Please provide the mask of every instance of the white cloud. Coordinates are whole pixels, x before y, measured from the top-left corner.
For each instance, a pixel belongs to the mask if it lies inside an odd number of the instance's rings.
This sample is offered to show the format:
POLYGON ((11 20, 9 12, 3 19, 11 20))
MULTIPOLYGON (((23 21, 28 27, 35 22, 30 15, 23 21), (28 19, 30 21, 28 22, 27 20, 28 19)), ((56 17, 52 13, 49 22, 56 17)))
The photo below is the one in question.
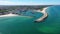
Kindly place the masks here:
POLYGON ((22 1, 18 2, 8 1, 4 0, 6 1, 0 0, 0 5, 43 5, 43 4, 30 1, 31 2, 20 2, 22 1))
POLYGON ((40 5, 38 3, 28 2, 18 2, 6 1, 0 1, 0 5, 40 5))
POLYGON ((20 3, 8 1, 0 1, 0 5, 18 5, 20 3))
POLYGON ((2 1, 0 0, 0 5, 55 5, 52 3, 44 3, 40 2, 42 3, 30 2, 18 2, 6 1, 2 1))

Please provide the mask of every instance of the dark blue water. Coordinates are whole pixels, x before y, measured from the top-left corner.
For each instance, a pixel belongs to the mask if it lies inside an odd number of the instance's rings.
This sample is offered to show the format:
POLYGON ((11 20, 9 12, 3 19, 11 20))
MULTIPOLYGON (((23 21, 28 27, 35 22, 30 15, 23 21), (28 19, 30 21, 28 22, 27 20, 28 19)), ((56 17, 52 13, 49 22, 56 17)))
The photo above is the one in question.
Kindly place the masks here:
POLYGON ((26 15, 25 16, 21 16, 9 17, 0 18, 0 34, 60 34, 60 6, 52 6, 50 7, 46 10, 48 14, 48 18, 44 21, 39 23, 36 23, 33 21, 42 16, 42 14, 40 13, 35 12, 34 14, 30 14, 32 13, 30 11, 26 12, 26 15), (30 15, 27 15, 28 14, 30 15), (31 18, 31 16, 32 16, 32 17, 31 18))

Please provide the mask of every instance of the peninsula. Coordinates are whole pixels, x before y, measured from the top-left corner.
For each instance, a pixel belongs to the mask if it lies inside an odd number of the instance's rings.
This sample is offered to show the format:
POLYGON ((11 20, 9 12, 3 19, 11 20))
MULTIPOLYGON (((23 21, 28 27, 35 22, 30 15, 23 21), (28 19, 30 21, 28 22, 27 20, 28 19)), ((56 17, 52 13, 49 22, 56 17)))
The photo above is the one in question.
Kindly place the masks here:
POLYGON ((46 9, 49 7, 44 7, 46 8, 43 8, 42 12, 41 10, 37 10, 37 12, 39 12, 43 14, 44 15, 36 20, 34 21, 36 22, 40 22, 44 20, 44 19, 48 17, 48 15, 46 11, 46 9))

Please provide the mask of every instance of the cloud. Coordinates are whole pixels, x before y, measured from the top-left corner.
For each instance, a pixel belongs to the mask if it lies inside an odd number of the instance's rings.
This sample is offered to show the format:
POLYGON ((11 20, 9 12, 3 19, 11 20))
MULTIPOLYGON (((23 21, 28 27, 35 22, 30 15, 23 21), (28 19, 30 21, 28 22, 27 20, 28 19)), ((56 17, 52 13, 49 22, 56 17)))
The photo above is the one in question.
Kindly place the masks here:
POLYGON ((18 2, 6 1, 0 1, 0 5, 40 5, 38 3, 28 2, 18 2))
POLYGON ((44 2, 20 2, 22 1, 19 2, 15 1, 17 2, 9 1, 2 1, 0 0, 0 5, 60 5, 56 3, 54 4, 55 3, 46 2, 42 3, 44 2))
POLYGON ((10 1, 0 1, 0 5, 19 5, 19 3, 10 1))

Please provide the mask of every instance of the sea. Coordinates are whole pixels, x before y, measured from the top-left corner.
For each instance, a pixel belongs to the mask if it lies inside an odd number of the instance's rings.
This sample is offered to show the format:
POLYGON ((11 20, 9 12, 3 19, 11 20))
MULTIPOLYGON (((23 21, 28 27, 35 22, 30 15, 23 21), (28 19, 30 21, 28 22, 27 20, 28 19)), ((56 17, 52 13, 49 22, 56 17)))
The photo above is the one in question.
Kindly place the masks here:
POLYGON ((38 12, 35 12, 31 10, 29 10, 25 13, 22 13, 25 15, 14 16, 10 17, 12 16, 8 17, 9 16, 5 17, 0 17, 0 34, 60 34, 60 6, 56 5, 52 6, 50 6, 46 11, 48 14, 48 16, 44 21, 40 22, 35 22, 35 20, 41 17, 42 15, 43 17, 43 14, 38 12))

